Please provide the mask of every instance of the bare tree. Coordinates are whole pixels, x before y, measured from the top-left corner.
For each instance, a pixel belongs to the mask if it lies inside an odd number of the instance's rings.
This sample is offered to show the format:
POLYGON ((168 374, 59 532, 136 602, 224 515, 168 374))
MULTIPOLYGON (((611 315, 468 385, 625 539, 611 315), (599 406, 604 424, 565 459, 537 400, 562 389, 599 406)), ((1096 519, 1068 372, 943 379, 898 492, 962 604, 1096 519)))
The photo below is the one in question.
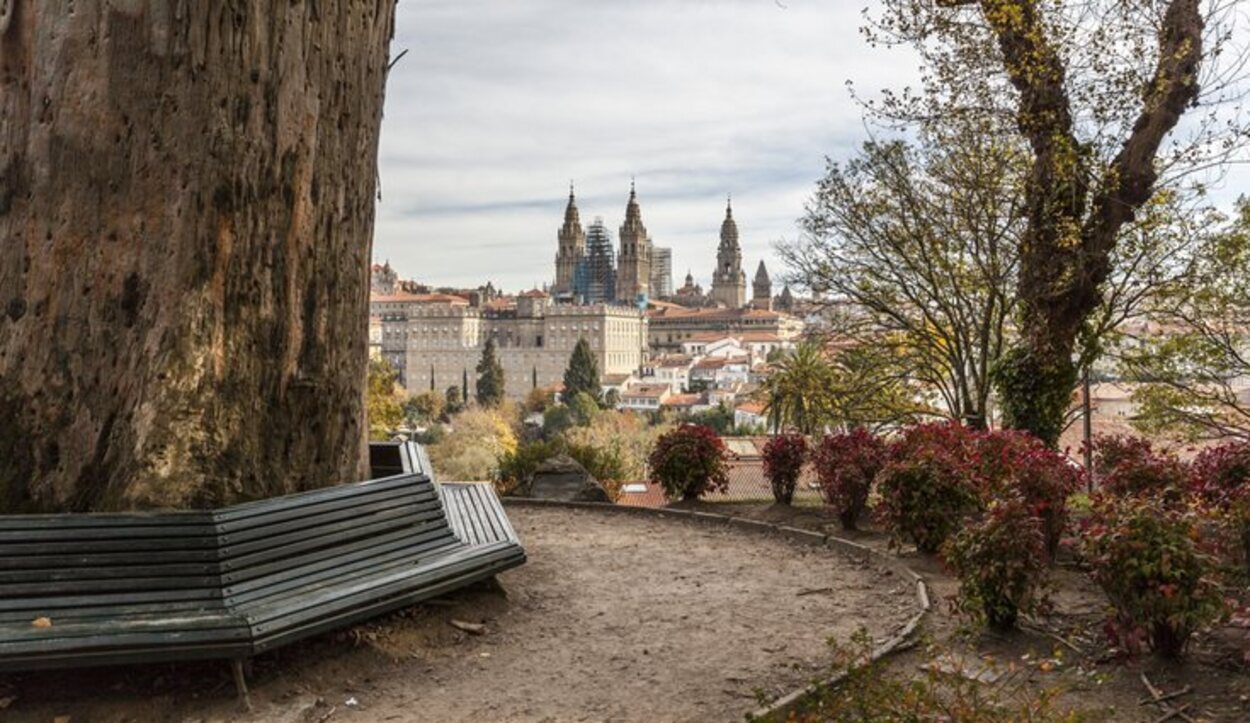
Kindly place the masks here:
POLYGON ((364 414, 367 299, 378 137, 395 2, 237 3, 81 0, 72 4, 9 0, 0 19, 0 412, 0 510, 94 510, 211 505, 355 479, 366 471, 364 414))
POLYGON ((931 127, 915 145, 899 141, 867 143, 859 155, 844 164, 831 163, 804 215, 800 240, 779 246, 795 284, 828 301, 833 333, 861 352, 894 362, 864 369, 864 373, 893 376, 901 372, 935 394, 941 402, 929 410, 985 427, 991 390, 990 371, 1006 345, 1015 297, 1016 263, 1024 216, 1017 185, 1022 178, 1023 152, 976 127, 946 128, 940 133, 931 127))

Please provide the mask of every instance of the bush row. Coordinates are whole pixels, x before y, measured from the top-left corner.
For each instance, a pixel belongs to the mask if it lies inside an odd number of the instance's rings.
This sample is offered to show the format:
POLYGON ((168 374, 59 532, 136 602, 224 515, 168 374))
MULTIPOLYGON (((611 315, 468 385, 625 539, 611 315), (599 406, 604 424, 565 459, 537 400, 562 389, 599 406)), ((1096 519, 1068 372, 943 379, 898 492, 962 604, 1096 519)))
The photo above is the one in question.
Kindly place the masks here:
MULTIPOLYGON (((825 436, 817 445, 792 434, 776 436, 765 448, 765 470, 779 502, 788 502, 804 463, 811 463, 825 499, 847 529, 853 529, 869 507, 896 543, 911 542, 923 553, 939 554, 961 581, 957 607, 996 628, 1013 628, 1018 617, 1041 607, 1047 570, 1070 526, 1069 501, 1085 484, 1084 470, 1023 432, 979 432, 949 422, 909 426, 887 441, 863 430, 825 436)), ((1205 450, 1189 464, 1139 438, 1106 437, 1098 439, 1094 451, 1101 484, 1090 500, 1088 516, 1075 531, 1075 553, 1107 595, 1115 614, 1108 628, 1122 650, 1148 648, 1166 656, 1180 656, 1193 632, 1221 618, 1230 608, 1224 594, 1228 570, 1220 568, 1221 551, 1237 547, 1250 573, 1250 443, 1239 442, 1205 450)))

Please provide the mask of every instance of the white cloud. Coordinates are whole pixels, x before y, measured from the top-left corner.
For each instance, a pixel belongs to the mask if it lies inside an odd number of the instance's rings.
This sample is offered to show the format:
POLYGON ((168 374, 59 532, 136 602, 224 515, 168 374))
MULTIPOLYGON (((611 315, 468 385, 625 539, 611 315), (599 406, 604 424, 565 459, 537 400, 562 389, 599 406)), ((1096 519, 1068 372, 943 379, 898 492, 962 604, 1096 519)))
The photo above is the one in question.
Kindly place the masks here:
MULTIPOLYGON (((845 158, 868 135, 845 83, 851 79, 864 94, 917 83, 916 58, 904 49, 871 49, 860 36, 861 3, 842 0, 632 0, 626 3, 556 0, 400 0, 392 52, 410 51, 391 71, 380 153, 383 201, 378 205, 374 256, 390 259, 403 275, 437 284, 475 285, 489 280, 513 290, 550 281, 568 180, 575 179, 584 223, 600 214, 614 230, 622 220, 630 177, 636 175, 644 220, 657 244, 673 247, 675 283, 690 269, 704 285, 711 273, 726 193, 732 193, 748 272, 764 257, 776 276, 781 271, 770 250, 773 242, 796 233, 794 223, 824 166, 824 157, 845 158)), ((1228 201, 1250 181, 1250 170, 1240 166, 1214 189, 1217 200, 1228 201)))
POLYGON ((612 229, 621 223, 630 177, 636 175, 644 219, 657 245, 673 246, 676 281, 690 268, 705 284, 712 268, 726 192, 732 193, 749 271, 763 257, 775 268, 770 244, 790 234, 827 155, 843 156, 864 137, 860 114, 844 85, 849 78, 867 90, 914 79, 915 61, 904 51, 870 50, 859 37, 860 13, 858 3, 792 0, 781 5, 770 0, 640 0, 612 4, 566 0, 461 0, 454 2, 400 2, 393 53, 409 49, 390 76, 380 155, 383 199, 379 206, 374 257, 387 258, 405 275, 438 284, 477 284, 489 279, 512 289, 549 281, 568 181, 575 178, 584 222, 600 214, 612 229))

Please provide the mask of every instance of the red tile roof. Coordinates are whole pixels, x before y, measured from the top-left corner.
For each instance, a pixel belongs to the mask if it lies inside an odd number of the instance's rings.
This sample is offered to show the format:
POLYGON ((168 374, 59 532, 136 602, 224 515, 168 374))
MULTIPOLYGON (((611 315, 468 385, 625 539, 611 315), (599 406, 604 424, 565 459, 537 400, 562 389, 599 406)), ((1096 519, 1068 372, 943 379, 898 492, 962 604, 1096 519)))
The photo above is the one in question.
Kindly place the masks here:
POLYGON ((433 304, 444 303, 464 305, 468 305, 469 301, 463 297, 454 295, 437 293, 431 294, 414 294, 406 292, 401 292, 391 295, 371 295, 370 303, 418 303, 433 304))

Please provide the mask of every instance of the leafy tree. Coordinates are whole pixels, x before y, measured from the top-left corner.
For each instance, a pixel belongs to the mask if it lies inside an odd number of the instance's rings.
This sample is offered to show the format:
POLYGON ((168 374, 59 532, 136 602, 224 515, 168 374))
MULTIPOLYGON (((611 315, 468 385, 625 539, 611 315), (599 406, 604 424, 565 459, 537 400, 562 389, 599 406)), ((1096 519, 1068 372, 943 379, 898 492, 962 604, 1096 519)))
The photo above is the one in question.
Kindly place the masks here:
POLYGON ((570 428, 562 435, 571 444, 597 448, 611 452, 622 463, 621 480, 641 480, 647 477, 646 462, 647 456, 656 439, 672 427, 666 424, 651 426, 645 417, 629 410, 617 413, 605 413, 596 415, 589 425, 570 428))
POLYGON ((1007 341, 1008 323, 1015 308, 1016 262, 1025 213, 1018 191, 1023 184, 1024 152, 981 128, 969 127, 941 133, 927 131, 917 145, 904 142, 867 143, 858 155, 845 164, 831 163, 802 219, 803 237, 780 250, 799 285, 832 302, 828 315, 843 346, 853 345, 858 353, 893 359, 895 363, 869 365, 861 371, 885 384, 904 376, 918 381, 938 395, 946 415, 983 428, 991 392, 990 371, 1007 341))
POLYGON ((460 412, 464 406, 464 398, 459 387, 454 385, 447 388, 445 395, 445 414, 450 415, 460 412))
POLYGON ((596 360, 587 341, 584 337, 579 339, 571 355, 569 363, 563 378, 564 387, 563 396, 564 400, 572 400, 580 393, 584 392, 589 395, 595 400, 599 400, 601 391, 600 378, 596 360))
POLYGON ((433 391, 426 391, 411 396, 404 404, 404 414, 410 420, 421 422, 434 422, 441 418, 446 408, 446 397, 433 391))
POLYGON ((1018 339, 997 363, 994 375, 1007 424, 1029 430, 1053 446, 1060 432, 1078 370, 1077 344, 1102 299, 1102 286, 1112 272, 1113 254, 1124 228, 1155 192, 1163 170, 1165 183, 1236 150, 1236 143, 1223 143, 1244 130, 1245 120, 1230 115, 1231 136, 1217 137, 1226 127, 1216 109, 1198 120, 1191 142, 1160 147, 1188 109, 1202 99, 1214 100, 1241 76, 1242 53, 1220 56, 1241 17, 1232 4, 1204 4, 1197 0, 1058 2, 1031 0, 887 0, 869 35, 875 41, 911 43, 920 54, 926 71, 924 93, 889 94, 873 109, 883 117, 910 122, 976 118, 1027 145, 1029 168, 1023 191, 1025 223, 1020 244, 1018 339))
POLYGON ((555 405, 550 407, 544 412, 543 425, 543 438, 549 440, 555 439, 568 429, 574 428, 577 424, 574 414, 568 405, 555 405))
POLYGON ((517 450, 517 437, 500 409, 479 408, 466 410, 454 416, 451 422, 451 430, 439 441, 429 447, 431 463, 439 479, 459 481, 486 481, 494 478, 498 459, 517 450))
POLYGON ((584 391, 580 391, 570 399, 567 404, 577 425, 584 426, 591 424, 601 411, 598 403, 594 397, 584 391))
POLYGON ((1131 339, 1119 359, 1123 376, 1139 385, 1133 396, 1140 408, 1134 423, 1144 432, 1173 434, 1192 440, 1231 437, 1250 440, 1250 396, 1245 392, 1244 381, 1250 378, 1250 201, 1242 200, 1231 223, 1209 222, 1208 229, 1195 230, 1192 243, 1195 249, 1194 273, 1172 284, 1155 298, 1150 310, 1151 328, 1162 332, 1131 339))
POLYGON ((528 394, 523 408, 528 412, 535 413, 543 413, 549 408, 555 404, 555 393, 550 389, 538 388, 534 388, 528 394))
POLYGON ((386 440, 391 432, 400 426, 404 418, 403 408, 397 387, 398 373, 389 362, 381 358, 369 360, 366 395, 366 411, 369 427, 370 438, 374 440, 386 440))
POLYGON ((502 366, 497 357, 495 342, 493 338, 488 338, 476 369, 478 375, 475 399, 480 406, 491 408, 496 407, 504 399, 505 376, 502 366))
POLYGON ((721 436, 733 436, 735 425, 735 416, 733 407, 726 402, 722 402, 712 408, 687 415, 686 420, 690 423, 708 427, 721 436))
POLYGON ((832 418, 832 394, 834 374, 822 345, 813 340, 806 340, 795 348, 791 354, 776 364, 774 371, 765 381, 763 387, 769 424, 775 430, 792 428, 807 436, 820 432, 832 418))

